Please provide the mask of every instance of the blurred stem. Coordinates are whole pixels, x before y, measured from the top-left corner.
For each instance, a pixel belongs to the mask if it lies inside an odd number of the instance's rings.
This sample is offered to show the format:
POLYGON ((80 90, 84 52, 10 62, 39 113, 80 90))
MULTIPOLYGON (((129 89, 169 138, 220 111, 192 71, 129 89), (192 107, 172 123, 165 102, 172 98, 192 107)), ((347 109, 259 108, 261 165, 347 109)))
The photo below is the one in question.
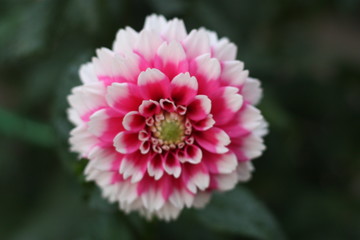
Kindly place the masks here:
POLYGON ((49 125, 33 121, 17 115, 6 110, 0 108, 0 133, 11 137, 18 138, 37 145, 44 147, 49 147, 53 146, 55 142, 55 138, 51 128, 49 125))

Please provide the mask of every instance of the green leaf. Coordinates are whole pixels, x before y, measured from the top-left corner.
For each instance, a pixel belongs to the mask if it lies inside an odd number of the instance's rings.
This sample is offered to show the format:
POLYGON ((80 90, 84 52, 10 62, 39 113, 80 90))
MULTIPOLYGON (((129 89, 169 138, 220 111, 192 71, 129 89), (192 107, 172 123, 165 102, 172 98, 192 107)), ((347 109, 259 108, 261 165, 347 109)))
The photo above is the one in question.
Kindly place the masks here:
POLYGON ((210 228, 220 232, 254 238, 261 240, 280 240, 285 238, 276 221, 268 211, 265 206, 256 199, 249 191, 242 187, 226 193, 215 194, 210 204, 202 211, 198 211, 196 214, 200 222, 210 228))

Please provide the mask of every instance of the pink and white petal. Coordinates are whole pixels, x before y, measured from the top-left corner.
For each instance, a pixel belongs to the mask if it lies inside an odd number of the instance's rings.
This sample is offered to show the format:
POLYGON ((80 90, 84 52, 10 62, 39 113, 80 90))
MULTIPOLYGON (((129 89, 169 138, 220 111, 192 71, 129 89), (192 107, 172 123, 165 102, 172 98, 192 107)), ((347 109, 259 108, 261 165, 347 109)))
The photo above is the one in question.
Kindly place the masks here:
POLYGON ((132 112, 128 112, 124 117, 122 124, 126 130, 134 132, 138 132, 144 128, 145 126, 145 119, 139 112, 135 111, 130 111, 132 112))
POLYGON ((176 219, 179 215, 182 209, 180 209, 172 205, 172 204, 168 202, 166 203, 165 203, 163 207, 154 213, 158 218, 163 219, 168 222, 173 219, 176 219))
POLYGON ((160 34, 166 28, 167 24, 167 20, 161 15, 151 14, 151 15, 146 17, 144 27, 144 29, 148 30, 153 31, 160 34))
POLYGON ((159 114, 161 110, 159 103, 157 101, 149 100, 143 100, 140 106, 139 107, 139 111, 143 116, 148 117, 152 116, 156 114, 159 114))
POLYGON ((190 63, 189 71, 191 75, 196 76, 199 85, 198 90, 198 94, 202 94, 210 96, 217 92, 220 86, 220 82, 218 80, 220 76, 221 70, 220 62, 216 58, 211 58, 209 53, 207 53, 197 57, 195 60, 190 63))
POLYGON ((249 102, 250 104, 255 105, 261 100, 262 94, 262 90, 261 85, 259 80, 252 78, 247 78, 245 82, 242 90, 241 93, 243 96, 245 101, 249 102))
POLYGON ((218 128, 214 127, 206 131, 199 132, 195 132, 194 136, 197 143, 202 147, 210 152, 215 153, 225 153, 229 151, 229 150, 226 146, 230 144, 230 139, 228 135, 222 130, 218 128))
POLYGON ((245 70, 244 69, 244 63, 240 61, 236 60, 232 61, 226 61, 222 62, 222 69, 220 79, 223 85, 241 87, 245 82, 249 74, 249 71, 245 70))
POLYGON ((246 104, 246 105, 239 115, 239 124, 241 124, 241 126, 249 131, 253 131, 256 129, 258 129, 263 122, 264 120, 263 116, 261 114, 260 110, 253 106, 249 104, 246 104))
POLYGON ((162 43, 163 41, 157 33, 155 32, 144 29, 139 34, 139 36, 135 45, 135 51, 144 58, 147 62, 151 62, 155 56, 157 51, 157 50, 162 43))
MULTIPOLYGON (((161 99, 160 101, 160 105, 161 109, 162 109, 168 112, 172 112, 176 111, 176 106, 173 101, 166 99, 161 99)), ((161 114, 160 116, 162 116, 161 114)))
POLYGON ((129 132, 127 131, 123 131, 116 135, 115 139, 114 137, 114 142, 113 144, 116 149, 119 153, 127 154, 132 153, 136 151, 140 148, 141 142, 138 138, 138 133, 129 132))
POLYGON ((184 163, 183 166, 184 171, 183 178, 184 181, 187 187, 192 193, 196 193, 198 189, 202 191, 209 187, 210 181, 210 177, 209 173, 205 164, 201 163, 193 165, 193 164, 184 163))
POLYGON ((251 134, 249 135, 243 139, 243 141, 241 149, 246 157, 249 159, 253 159, 259 157, 265 149, 266 148, 263 142, 263 138, 260 137, 255 135, 256 134, 251 134))
POLYGON ((208 35, 204 29, 200 29, 198 30, 192 30, 188 35, 182 42, 186 53, 189 59, 193 59, 200 55, 206 54, 211 52, 210 43, 208 35))
POLYGON ((116 37, 116 38, 113 44, 113 48, 114 52, 119 53, 125 55, 132 52, 134 48, 139 35, 138 34, 135 30, 130 27, 126 27, 125 29, 121 29, 117 32, 116 37))
POLYGON ((163 156, 163 167, 166 173, 170 175, 172 175, 176 178, 178 178, 180 175, 182 170, 181 165, 177 156, 173 153, 169 151, 168 153, 163 156))
POLYGON ((212 103, 210 99, 205 95, 197 95, 192 102, 188 105, 187 110, 187 117, 192 120, 194 121, 198 121, 206 118, 210 112, 212 107, 212 103))
POLYGON ((120 169, 119 170, 120 174, 123 174, 124 179, 131 177, 131 183, 135 183, 141 181, 143 178, 147 170, 148 163, 150 160, 151 156, 147 154, 147 155, 142 154, 138 151, 134 152, 135 153, 125 155, 120 165, 120 169))
POLYGON ((185 51, 180 43, 175 41, 170 41, 172 42, 163 42, 157 51, 157 55, 154 61, 154 66, 159 69, 170 79, 171 79, 179 73, 188 71, 188 63, 186 57, 185 51))
POLYGON ((206 204, 210 201, 211 195, 209 192, 198 192, 195 196, 194 200, 193 205, 195 208, 201 208, 205 207, 206 204))
POLYGON ((213 46, 217 44, 219 40, 217 33, 215 32, 204 28, 204 29, 208 35, 210 41, 210 45, 213 46))
POLYGON ((183 149, 179 150, 178 154, 178 158, 180 162, 185 163, 183 162, 188 162, 192 164, 198 164, 202 159, 202 152, 200 148, 193 144, 194 145, 185 145, 187 146, 183 149))
POLYGON ((95 72, 95 70, 92 62, 81 65, 81 66, 79 70, 79 75, 82 82, 84 84, 94 83, 99 81, 95 72))
POLYGON ((94 147, 98 145, 98 139, 89 132, 86 125, 84 124, 80 125, 72 130, 70 133, 70 137, 69 141, 71 146, 71 151, 73 151, 79 153, 79 157, 87 157, 89 153, 94 147))
POLYGON ((154 154, 154 155, 150 161, 148 163, 148 168, 147 168, 149 176, 154 177, 155 180, 159 180, 163 175, 164 172, 163 167, 162 158, 160 154, 154 154))
POLYGON ((92 134, 96 136, 102 141, 112 143, 112 142, 114 138, 119 132, 124 131, 124 129, 121 123, 124 117, 120 116, 116 116, 111 109, 107 108, 105 108, 95 112, 95 113, 90 116, 90 119, 88 123, 89 130, 92 134))
POLYGON ((155 189, 153 188, 155 187, 152 187, 145 192, 141 195, 141 199, 145 208, 151 213, 152 213, 159 210, 164 205, 165 201, 162 197, 161 193, 162 192, 155 189))
POLYGON ((93 57, 92 61, 96 75, 99 76, 113 76, 112 71, 112 63, 114 60, 114 56, 115 56, 114 52, 107 48, 103 47, 96 50, 97 57, 93 57))
POLYGON ((97 169, 101 171, 117 171, 120 164, 124 155, 118 153, 111 147, 104 148, 102 147, 94 147, 91 151, 88 156, 90 160, 88 164, 89 165, 93 168, 97 169))
POLYGON ((217 94, 217 95, 212 98, 213 105, 212 109, 212 113, 216 122, 217 126, 225 124, 234 118, 235 114, 239 111, 243 103, 243 97, 239 94, 238 93, 238 89, 234 87, 224 87, 220 89, 219 90, 217 94))
POLYGON ((110 106, 118 111, 123 114, 125 114, 130 111, 134 111, 138 110, 139 105, 141 104, 142 100, 139 95, 138 91, 139 91, 137 86, 133 84, 129 83, 113 83, 112 85, 107 87, 106 100, 109 105, 110 106))
POLYGON ((214 57, 218 58, 220 61, 235 60, 236 58, 237 52, 237 48, 235 44, 231 42, 226 38, 221 38, 216 44, 212 46, 213 53, 214 57))
POLYGON ((193 128, 199 131, 205 131, 209 129, 214 126, 215 122, 215 120, 213 118, 212 114, 208 114, 206 118, 198 121, 192 121, 191 123, 193 128))
POLYGON ((187 105, 193 100, 197 93, 198 87, 198 83, 195 77, 190 77, 189 73, 180 73, 172 80, 170 85, 171 91, 171 97, 173 101, 177 104, 183 105, 187 105))
POLYGON ((254 170, 254 168, 251 162, 249 161, 245 161, 247 162, 240 162, 237 167, 236 171, 237 171, 239 181, 244 182, 250 180, 252 173, 254 170))
POLYGON ((177 18, 173 18, 175 19, 170 20, 163 31, 162 32, 162 37, 168 41, 182 41, 187 35, 186 29, 183 21, 177 18))
POLYGON ((104 95, 105 95, 105 86, 101 82, 93 83, 76 87, 72 89, 72 94, 68 96, 68 101, 71 107, 76 111, 83 121, 87 122, 91 114, 98 110, 107 106, 104 95))
POLYGON ((221 174, 213 176, 214 179, 216 183, 216 189, 222 191, 226 191, 230 190, 234 188, 238 181, 238 175, 236 170, 229 174, 221 174))
POLYGON ((149 68, 145 71, 140 73, 139 77, 138 78, 138 86, 139 86, 142 97, 147 100, 153 100, 157 101, 161 99, 168 98, 170 97, 170 84, 169 80, 162 72, 157 69, 151 69, 149 68))
POLYGON ((237 158, 234 152, 230 151, 227 151, 229 152, 223 154, 219 154, 211 153, 207 151, 203 151, 203 159, 204 163, 207 167, 210 173, 215 174, 225 174, 233 172, 236 168, 238 164, 237 158))
POLYGON ((147 65, 143 63, 143 61, 140 57, 140 56, 134 53, 129 53, 123 56, 116 54, 115 53, 114 59, 111 66, 112 72, 111 79, 107 76, 99 76, 99 79, 102 79, 107 85, 111 85, 111 83, 116 82, 125 82, 136 83, 137 81, 137 77, 141 71, 147 67, 147 65))

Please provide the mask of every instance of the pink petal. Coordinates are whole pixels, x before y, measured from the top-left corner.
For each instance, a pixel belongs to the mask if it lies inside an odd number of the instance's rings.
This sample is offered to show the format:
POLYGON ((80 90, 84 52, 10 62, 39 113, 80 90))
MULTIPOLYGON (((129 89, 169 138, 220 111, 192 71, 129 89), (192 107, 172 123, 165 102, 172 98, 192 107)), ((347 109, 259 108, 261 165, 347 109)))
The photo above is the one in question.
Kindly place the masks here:
POLYGON ((186 55, 183 48, 179 42, 171 41, 170 43, 166 42, 163 43, 159 48, 157 53, 158 55, 154 60, 154 67, 160 70, 170 79, 171 79, 181 72, 187 72, 188 70, 188 62, 186 58, 186 55))
POLYGON ((156 180, 160 179, 163 175, 164 172, 163 167, 162 158, 160 154, 154 154, 154 155, 150 161, 149 160, 148 167, 148 172, 149 176, 151 176, 155 178, 155 180, 156 180))
POLYGON ((187 188, 193 193, 196 193, 198 187, 200 190, 204 190, 209 186, 210 182, 210 177, 207 169, 205 164, 200 163, 195 165, 186 163, 183 166, 184 172, 182 176, 183 179, 186 184, 187 188))
POLYGON ((162 72, 157 69, 152 69, 148 68, 145 72, 141 72, 138 79, 138 85, 140 88, 141 95, 146 99, 149 99, 157 101, 161 99, 168 98, 170 97, 169 84, 169 80, 162 72))
POLYGON ((123 176, 125 180, 131 176, 131 182, 133 183, 138 182, 143 178, 145 173, 147 169, 147 166, 151 156, 147 154, 142 154, 138 151, 135 152, 130 154, 125 155, 122 162, 121 163, 119 171, 123 176))
POLYGON ((230 139, 228 135, 222 130, 218 128, 214 127, 206 131, 200 132, 196 132, 195 135, 195 139, 198 144, 205 149, 211 152, 216 153, 225 153, 229 150, 226 146, 230 144, 230 139))
POLYGON ((125 116, 122 123, 125 129, 129 131, 137 132, 141 130, 145 127, 145 118, 136 111, 130 111, 132 112, 128 112, 125 116))
POLYGON ((185 163, 183 162, 188 162, 194 164, 198 164, 202 159, 202 152, 200 148, 195 145, 186 145, 185 149, 179 150, 178 157, 180 162, 185 163))
POLYGON ((192 121, 191 123, 193 128, 199 131, 205 131, 211 128, 215 124, 215 120, 213 118, 212 114, 208 114, 207 117, 201 120, 197 121, 192 121))
POLYGON ((222 68, 220 80, 224 85, 231 86, 241 87, 244 83, 249 73, 247 70, 244 70, 244 63, 236 60, 237 61, 226 61, 222 62, 222 68))
POLYGON ((238 93, 238 89, 234 87, 223 87, 218 91, 217 95, 212 98, 213 105, 212 109, 212 113, 216 122, 216 125, 221 125, 226 123, 231 120, 240 109, 243 103, 243 97, 239 94, 238 93))
POLYGON ((168 112, 172 112, 176 111, 176 107, 173 101, 171 101, 167 99, 161 99, 160 101, 160 105, 162 109, 168 112))
POLYGON ((139 111, 143 116, 148 117, 152 116, 156 114, 159 114, 161 110, 160 107, 159 103, 157 101, 149 100, 143 100, 142 104, 139 107, 139 111))
POLYGON ((231 151, 226 152, 228 153, 221 154, 217 154, 206 151, 203 151, 203 155, 204 162, 206 165, 210 173, 217 174, 225 174, 233 172, 236 168, 238 164, 238 161, 235 153, 231 151))
POLYGON ((180 176, 181 172, 181 166, 179 161, 176 155, 173 153, 169 151, 164 157, 163 155, 163 167, 166 172, 170 175, 172 175, 176 178, 178 178, 180 176))
POLYGON ((113 83, 112 85, 107 88, 107 90, 106 99, 109 105, 118 111, 124 114, 125 114, 130 111, 136 111, 141 103, 142 99, 139 97, 138 92, 138 88, 136 85, 128 83, 113 83))
POLYGON ((186 105, 190 103, 196 95, 197 93, 198 87, 198 83, 195 77, 190 77, 189 73, 181 73, 175 77, 171 82, 170 86, 171 90, 171 96, 172 100, 176 102, 177 104, 186 105))
POLYGON ((96 82, 89 84, 80 86, 73 88, 72 93, 68 98, 68 102, 69 102, 71 107, 76 111, 83 121, 89 121, 89 117, 96 111, 102 108, 107 107, 107 104, 104 97, 105 93, 105 89, 104 85, 100 82, 96 82))
POLYGON ((115 112, 107 107, 106 109, 102 109, 96 112, 90 116, 90 119, 88 123, 89 129, 89 131, 103 141, 108 142, 112 142, 115 136, 120 132, 124 130, 122 124, 120 124, 123 120, 123 116, 118 116, 112 112, 115 112))
POLYGON ((187 108, 187 117, 192 120, 196 121, 200 120, 205 119, 210 112, 212 105, 211 100, 205 95, 197 95, 193 101, 191 102, 187 108))
POLYGON ((138 133, 134 133, 126 131, 123 131, 116 135, 116 136, 114 139, 114 146, 118 152, 125 154, 130 153, 132 153, 139 149, 141 142, 138 138, 138 133))
POLYGON ((236 45, 230 42, 229 41, 227 38, 221 38, 213 47, 213 53, 214 57, 215 57, 222 61, 233 60, 236 58, 237 53, 237 49, 236 45))

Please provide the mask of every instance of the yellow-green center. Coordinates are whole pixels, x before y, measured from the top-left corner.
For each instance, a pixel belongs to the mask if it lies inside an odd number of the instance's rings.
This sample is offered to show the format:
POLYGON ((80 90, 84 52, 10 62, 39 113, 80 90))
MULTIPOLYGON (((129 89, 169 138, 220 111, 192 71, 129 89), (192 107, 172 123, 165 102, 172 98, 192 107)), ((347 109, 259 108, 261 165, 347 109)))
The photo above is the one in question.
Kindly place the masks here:
POLYGON ((184 136, 184 127, 182 123, 180 121, 174 120, 166 121, 166 120, 161 122, 159 132, 159 138, 168 143, 177 143, 181 141, 182 141, 182 137, 184 136))

